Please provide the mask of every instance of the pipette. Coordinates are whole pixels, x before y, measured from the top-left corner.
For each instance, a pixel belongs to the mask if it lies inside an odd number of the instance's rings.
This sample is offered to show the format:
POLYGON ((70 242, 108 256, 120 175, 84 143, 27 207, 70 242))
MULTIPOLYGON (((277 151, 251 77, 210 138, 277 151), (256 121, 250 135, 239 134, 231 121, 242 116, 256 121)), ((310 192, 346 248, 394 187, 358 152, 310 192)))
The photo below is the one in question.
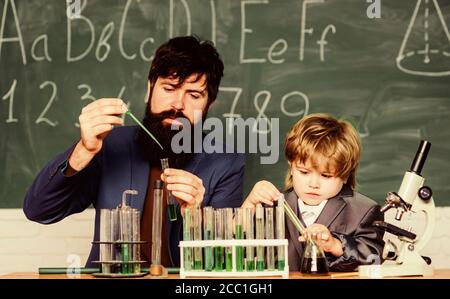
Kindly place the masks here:
POLYGON ((128 110, 124 113, 130 116, 147 134, 158 144, 162 151, 163 149, 163 147, 152 133, 136 118, 129 108, 126 109, 128 110))
POLYGON ((279 197, 279 204, 280 202, 283 206, 287 215, 302 236, 306 236, 306 229, 300 221, 299 219, 286 201, 283 194, 280 194, 279 197))

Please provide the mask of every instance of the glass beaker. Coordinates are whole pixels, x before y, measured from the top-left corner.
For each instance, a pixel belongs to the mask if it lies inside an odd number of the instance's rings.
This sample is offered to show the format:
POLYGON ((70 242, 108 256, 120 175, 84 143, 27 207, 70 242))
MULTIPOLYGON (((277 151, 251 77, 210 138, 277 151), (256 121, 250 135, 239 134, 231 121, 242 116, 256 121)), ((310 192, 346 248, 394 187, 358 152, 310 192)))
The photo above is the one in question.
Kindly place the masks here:
POLYGON ((316 241, 310 237, 306 237, 306 243, 301 264, 300 272, 304 274, 315 275, 327 275, 329 271, 327 261, 323 249, 317 245, 316 241))

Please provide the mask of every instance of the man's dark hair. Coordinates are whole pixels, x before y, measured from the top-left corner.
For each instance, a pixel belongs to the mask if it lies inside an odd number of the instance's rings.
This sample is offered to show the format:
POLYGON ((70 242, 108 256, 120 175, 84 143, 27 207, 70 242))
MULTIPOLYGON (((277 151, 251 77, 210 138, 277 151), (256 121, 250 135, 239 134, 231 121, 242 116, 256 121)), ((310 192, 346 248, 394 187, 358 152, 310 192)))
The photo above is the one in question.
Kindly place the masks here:
POLYGON ((206 75, 206 83, 208 95, 208 106, 216 99, 220 82, 223 75, 224 66, 219 54, 213 45, 210 41, 202 41, 198 38, 193 36, 186 36, 182 37, 176 37, 161 45, 156 51, 149 73, 148 78, 152 89, 158 77, 168 77, 173 76, 179 79, 179 86, 192 74, 198 74, 196 81, 200 79, 202 75, 206 75))

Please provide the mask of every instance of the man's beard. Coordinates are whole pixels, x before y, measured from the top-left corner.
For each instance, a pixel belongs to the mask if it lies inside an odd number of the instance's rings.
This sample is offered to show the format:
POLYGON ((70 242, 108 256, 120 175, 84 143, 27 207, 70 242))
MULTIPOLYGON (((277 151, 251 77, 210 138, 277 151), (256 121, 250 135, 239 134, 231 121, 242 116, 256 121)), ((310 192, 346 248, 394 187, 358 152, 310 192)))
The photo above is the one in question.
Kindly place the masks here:
MULTIPOLYGON (((142 128, 139 128, 138 135, 138 139, 139 147, 145 158, 149 160, 152 166, 160 166, 161 164, 160 159, 165 158, 169 158, 169 167, 174 168, 183 169, 193 157, 193 145, 189 153, 182 152, 177 154, 172 151, 171 143, 172 139, 182 128, 180 125, 178 129, 171 129, 171 125, 163 123, 163 120, 169 118, 186 118, 182 112, 173 109, 171 110, 155 114, 147 110, 146 116, 144 117, 143 124, 156 138, 162 146, 163 150, 142 128)), ((193 129, 195 127, 191 124, 191 132, 190 136, 193 136, 193 129)))

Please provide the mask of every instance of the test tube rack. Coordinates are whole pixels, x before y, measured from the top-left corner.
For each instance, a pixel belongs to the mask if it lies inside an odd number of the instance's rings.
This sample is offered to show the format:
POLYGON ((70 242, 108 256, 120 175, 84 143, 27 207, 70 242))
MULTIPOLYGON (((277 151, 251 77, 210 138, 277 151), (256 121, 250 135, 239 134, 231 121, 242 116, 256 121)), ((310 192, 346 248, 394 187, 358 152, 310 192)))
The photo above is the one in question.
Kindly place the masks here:
POLYGON ((111 278, 118 277, 138 277, 146 275, 146 272, 141 271, 141 266, 145 261, 140 260, 140 245, 148 242, 140 240, 140 219, 141 215, 139 210, 127 205, 127 195, 135 195, 139 193, 135 190, 125 190, 122 194, 122 204, 113 209, 100 209, 100 240, 91 243, 99 246, 99 260, 92 262, 100 265, 100 272, 91 274, 96 277, 107 277, 111 278))
MULTIPOLYGON (((116 259, 112 260, 107 260, 93 261, 93 263, 100 265, 100 269, 104 269, 106 266, 113 269, 107 272, 92 273, 93 276, 98 277, 116 278, 125 277, 140 277, 144 276, 148 274, 147 272, 142 272, 139 266, 139 271, 131 270, 136 268, 135 266, 145 263, 145 261, 139 260, 131 260, 125 261, 122 259, 116 259), (129 273, 120 273, 122 268, 124 265, 128 265, 129 273), (118 270, 114 270, 115 267, 118 270)), ((117 253, 121 251, 122 246, 127 245, 131 248, 135 246, 147 243, 147 241, 93 241, 92 244, 111 246, 115 249, 111 251, 111 256, 120 256, 117 253)))
POLYGON ((289 278, 288 253, 288 239, 255 239, 249 240, 241 239, 243 240, 232 239, 230 240, 206 240, 184 241, 180 241, 179 248, 180 246, 180 278, 193 277, 248 277, 271 276, 280 276, 283 278, 289 278), (260 246, 267 247, 272 246, 274 247, 279 246, 283 246, 285 254, 285 263, 284 270, 280 270, 276 269, 272 270, 256 271, 236 271, 236 247, 238 246, 248 247, 246 246, 256 247, 260 246), (223 270, 221 271, 189 270, 184 269, 184 257, 183 252, 185 248, 210 247, 219 247, 219 246, 232 248, 232 271, 223 270))

